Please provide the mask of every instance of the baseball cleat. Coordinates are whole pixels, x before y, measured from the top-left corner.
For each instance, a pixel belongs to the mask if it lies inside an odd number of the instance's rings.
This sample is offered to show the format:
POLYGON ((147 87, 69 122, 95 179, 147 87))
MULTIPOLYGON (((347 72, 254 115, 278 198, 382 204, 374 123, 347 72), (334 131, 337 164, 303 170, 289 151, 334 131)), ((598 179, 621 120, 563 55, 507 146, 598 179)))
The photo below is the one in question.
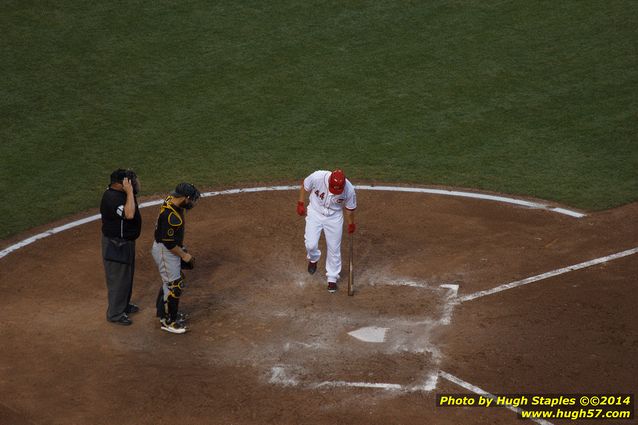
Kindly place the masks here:
MULTIPOLYGON (((187 313, 183 313, 179 312, 175 321, 178 325, 180 325, 186 328, 187 322, 190 318, 190 317, 187 313)), ((167 323, 169 323, 167 318, 160 318, 159 321, 162 326, 167 325, 167 323)))
POLYGON ((315 262, 309 262, 308 265, 308 273, 312 275, 316 272, 317 267, 317 263, 315 262))
POLYGON ((337 291, 337 286, 336 282, 328 282, 328 291, 332 293, 333 293, 337 291))
POLYGON ((110 322, 120 325, 127 326, 128 326, 132 324, 133 323, 126 314, 124 314, 118 319, 110 322))
POLYGON ((190 317, 188 314, 179 312, 181 313, 177 313, 177 317, 175 321, 178 325, 185 327, 187 327, 187 321, 188 321, 190 317))
POLYGON ((179 322, 174 322, 168 323, 164 321, 161 321, 162 324, 161 329, 168 332, 178 334, 182 334, 186 332, 187 330, 185 326, 179 322))

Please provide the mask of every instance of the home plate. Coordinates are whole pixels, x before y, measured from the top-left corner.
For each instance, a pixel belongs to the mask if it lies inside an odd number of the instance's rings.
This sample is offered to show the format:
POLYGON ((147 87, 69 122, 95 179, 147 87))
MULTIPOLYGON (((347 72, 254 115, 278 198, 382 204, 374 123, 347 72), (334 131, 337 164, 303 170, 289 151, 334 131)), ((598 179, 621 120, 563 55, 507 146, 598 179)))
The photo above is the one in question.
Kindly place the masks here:
POLYGON ((381 343, 385 341, 385 336, 388 328, 374 327, 366 327, 347 333, 351 336, 365 342, 376 343, 381 343))

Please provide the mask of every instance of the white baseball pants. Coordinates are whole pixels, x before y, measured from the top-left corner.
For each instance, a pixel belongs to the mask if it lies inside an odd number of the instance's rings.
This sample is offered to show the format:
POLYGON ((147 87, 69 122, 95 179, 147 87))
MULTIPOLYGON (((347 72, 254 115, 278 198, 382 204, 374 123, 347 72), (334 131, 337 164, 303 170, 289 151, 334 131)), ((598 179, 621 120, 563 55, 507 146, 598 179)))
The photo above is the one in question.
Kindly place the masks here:
POLYGON ((343 213, 336 213, 331 216, 326 216, 313 210, 312 208, 308 208, 306 219, 305 235, 304 235, 307 254, 307 259, 312 262, 318 262, 321 256, 321 252, 318 247, 321 234, 323 230, 327 246, 326 273, 328 282, 337 282, 341 269, 341 241, 342 237, 344 220, 343 213))

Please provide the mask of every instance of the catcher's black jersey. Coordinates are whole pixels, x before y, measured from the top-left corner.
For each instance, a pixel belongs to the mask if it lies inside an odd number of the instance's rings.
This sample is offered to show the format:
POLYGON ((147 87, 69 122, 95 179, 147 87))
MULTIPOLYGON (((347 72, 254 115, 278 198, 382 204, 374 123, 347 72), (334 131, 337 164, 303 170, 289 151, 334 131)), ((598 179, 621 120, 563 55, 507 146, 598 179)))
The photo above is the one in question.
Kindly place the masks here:
POLYGON ((155 231, 155 241, 159 243, 163 243, 169 250, 176 246, 183 247, 184 231, 184 227, 185 223, 184 218, 184 212, 182 208, 177 207, 170 202, 172 198, 169 196, 164 202, 160 209, 155 231))

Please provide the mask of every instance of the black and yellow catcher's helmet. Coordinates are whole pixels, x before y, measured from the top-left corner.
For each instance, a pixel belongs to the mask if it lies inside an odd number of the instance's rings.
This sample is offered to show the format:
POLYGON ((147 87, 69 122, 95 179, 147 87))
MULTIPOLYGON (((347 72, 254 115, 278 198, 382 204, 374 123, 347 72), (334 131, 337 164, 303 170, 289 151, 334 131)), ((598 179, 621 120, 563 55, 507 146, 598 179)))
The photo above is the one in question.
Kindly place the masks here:
POLYGON ((187 197, 190 201, 195 202, 199 199, 201 195, 194 185, 189 183, 183 182, 176 186, 175 190, 171 194, 172 196, 179 197, 183 197, 181 196, 187 197))

